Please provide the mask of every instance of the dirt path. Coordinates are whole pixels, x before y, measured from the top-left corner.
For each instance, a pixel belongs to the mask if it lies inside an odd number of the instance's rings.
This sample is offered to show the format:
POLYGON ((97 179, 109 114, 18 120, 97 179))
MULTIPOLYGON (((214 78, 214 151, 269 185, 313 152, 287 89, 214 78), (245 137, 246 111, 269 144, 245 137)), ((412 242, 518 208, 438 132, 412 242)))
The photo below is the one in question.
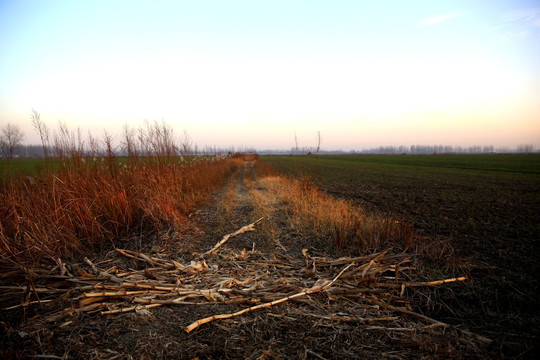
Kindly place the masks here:
MULTIPOLYGON (((109 252, 100 259, 94 259, 95 270, 84 264, 79 266, 80 272, 102 271, 106 280, 100 280, 110 292, 128 284, 161 284, 162 288, 172 282, 177 302, 153 285, 154 293, 102 296, 100 301, 108 301, 107 310, 132 309, 123 313, 102 315, 103 309, 73 312, 46 322, 46 317, 67 304, 62 303, 29 321, 18 332, 9 334, 17 344, 14 354, 35 355, 51 355, 68 358, 105 359, 212 358, 281 359, 290 358, 309 359, 455 357, 481 357, 483 344, 469 334, 407 313, 407 301, 399 297, 400 287, 391 282, 398 279, 396 264, 407 264, 406 254, 369 254, 363 257, 324 257, 333 251, 297 230, 289 219, 290 207, 272 192, 265 178, 257 178, 254 162, 245 162, 210 203, 193 214, 189 230, 174 234, 167 234, 143 245, 133 241, 129 258, 116 251, 109 252), (230 314, 274 301, 281 303, 226 319, 211 321, 187 333, 185 328, 198 320, 221 314, 230 314), (223 236, 261 219, 253 231, 247 231, 230 238, 213 253, 205 255, 223 236), (181 298, 179 289, 191 289, 189 294, 181 298)), ((85 294, 73 293, 67 303, 81 309, 81 300, 89 297, 89 289, 85 294)), ((406 277, 407 265, 401 265, 400 275, 406 277)), ((87 275, 88 283, 93 280, 92 275, 87 275)))

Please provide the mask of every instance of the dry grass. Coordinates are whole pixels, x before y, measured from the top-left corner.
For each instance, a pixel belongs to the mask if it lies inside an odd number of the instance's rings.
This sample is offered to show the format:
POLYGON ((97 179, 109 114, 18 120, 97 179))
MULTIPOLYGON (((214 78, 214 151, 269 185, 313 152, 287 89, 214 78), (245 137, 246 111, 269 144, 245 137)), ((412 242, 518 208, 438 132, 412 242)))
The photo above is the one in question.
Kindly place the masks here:
MULTIPOLYGON (((52 267, 35 266, 32 280, 25 274, 4 271, 0 301, 13 319, 6 331, 6 349, 21 349, 21 354, 60 354, 67 353, 80 358, 92 351, 94 355, 143 353, 152 358, 163 358, 188 353, 190 357, 251 358, 273 349, 277 358, 296 358, 302 345, 307 354, 321 354, 320 358, 382 357, 393 352, 403 358, 426 356, 459 358, 463 354, 479 354, 490 340, 415 312, 407 295, 413 290, 467 280, 463 277, 434 281, 415 281, 415 253, 371 251, 376 248, 417 246, 412 228, 405 223, 369 215, 345 200, 337 200, 321 192, 309 181, 275 176, 271 168, 257 162, 228 158, 222 165, 241 166, 230 178, 229 184, 211 207, 200 211, 204 216, 201 229, 221 236, 208 236, 197 229, 195 236, 187 231, 177 239, 173 247, 157 239, 143 251, 129 246, 100 254, 98 258, 72 259, 52 267), (217 221, 225 211, 230 220, 245 225, 223 236, 217 221), (194 242, 201 233, 205 236, 193 252, 177 251, 188 241, 194 242), (41 339, 58 338, 45 352, 41 339), (16 323, 21 312, 28 320, 23 324, 16 323), (286 236, 297 232, 296 244, 286 236), (364 252, 362 256, 349 256, 356 252, 364 252), (329 250, 328 241, 334 242, 334 248, 329 250), (234 339, 236 350, 229 345, 234 339), (30 335, 21 339, 21 332, 30 335), (343 252, 336 247, 347 247, 343 252), (315 238, 323 242, 312 243, 315 238), (266 241, 265 236, 276 242, 266 241)), ((185 213, 176 208, 161 220, 156 217, 155 224, 181 222, 185 213)), ((178 195, 194 196, 187 180, 182 185, 186 193, 171 191, 156 201, 170 201, 178 195)), ((168 182, 161 177, 153 186, 164 189, 168 182)), ((202 172, 189 175, 194 179, 205 176, 202 172)))
POLYGON ((63 171, 57 174, 50 174, 30 182, 25 179, 14 179, 0 189, 0 247, 2 258, 19 262, 36 261, 41 257, 55 258, 86 249, 94 249, 104 243, 127 235, 134 230, 155 230, 165 226, 180 226, 188 213, 205 199, 210 191, 220 185, 229 173, 238 166, 240 159, 222 159, 201 161, 189 164, 173 163, 163 166, 155 162, 146 161, 116 168, 114 174, 99 162, 84 169, 63 171))
POLYGON ((223 184, 228 175, 243 162, 239 157, 210 156, 204 157, 186 157, 191 151, 186 144, 177 145, 171 129, 164 124, 149 123, 137 132, 126 127, 122 146, 128 157, 116 158, 113 138, 106 134, 101 142, 90 136, 86 149, 79 133, 70 132, 63 124, 54 136, 54 146, 44 142, 44 147, 54 149, 60 169, 55 173, 48 169, 38 177, 8 177, 0 185, 0 261, 26 265, 48 260, 55 262, 62 258, 86 251, 99 249, 105 242, 113 242, 136 231, 154 231, 167 227, 181 227, 188 213, 207 198, 210 191, 223 184))
POLYGON ((343 199, 336 199, 318 190, 309 179, 292 179, 275 175, 269 175, 258 179, 257 186, 251 188, 250 193, 256 208, 257 216, 270 212, 284 204, 287 209, 287 217, 288 225, 292 230, 307 231, 316 237, 331 238, 335 246, 339 248, 351 246, 367 251, 374 250, 397 245, 402 248, 407 249, 415 244, 416 235, 411 226, 405 223, 391 219, 367 214, 360 208, 343 199))
POLYGON ((233 181, 229 181, 226 186, 223 193, 220 198, 218 204, 219 212, 218 210, 219 218, 219 228, 225 229, 229 227, 231 222, 233 219, 233 211, 235 207, 238 203, 238 198, 236 192, 236 183, 233 181))

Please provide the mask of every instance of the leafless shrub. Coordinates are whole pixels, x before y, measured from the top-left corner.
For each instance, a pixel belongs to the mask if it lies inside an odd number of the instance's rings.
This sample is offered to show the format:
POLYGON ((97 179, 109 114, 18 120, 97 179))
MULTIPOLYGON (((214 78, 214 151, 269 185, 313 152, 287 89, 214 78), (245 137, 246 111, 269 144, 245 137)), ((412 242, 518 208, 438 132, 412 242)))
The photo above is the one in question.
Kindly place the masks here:
POLYGON ((0 149, 4 156, 8 158, 13 158, 16 148, 21 145, 24 135, 20 129, 20 128, 15 125, 9 123, 1 129, 0 138, 0 149))

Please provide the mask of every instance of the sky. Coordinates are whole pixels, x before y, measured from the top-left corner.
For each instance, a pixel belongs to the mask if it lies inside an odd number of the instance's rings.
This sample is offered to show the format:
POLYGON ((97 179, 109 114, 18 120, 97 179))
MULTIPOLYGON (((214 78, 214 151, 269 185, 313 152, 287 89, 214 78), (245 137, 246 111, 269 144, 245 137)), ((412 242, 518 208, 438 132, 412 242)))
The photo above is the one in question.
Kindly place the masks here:
POLYGON ((187 1, 102 1, 0 0, 0 125, 16 124, 26 133, 25 143, 40 143, 32 129, 30 114, 34 108, 52 129, 61 121, 95 135, 120 133, 123 125, 141 126, 145 120, 165 121, 180 135, 185 129, 199 146, 250 147, 257 149, 289 149, 295 146, 295 133, 300 147, 316 146, 317 132, 322 135, 322 150, 349 150, 394 145, 436 144, 460 146, 489 145, 514 148, 521 144, 531 144, 540 149, 540 0, 366 1, 357 0, 187 1))

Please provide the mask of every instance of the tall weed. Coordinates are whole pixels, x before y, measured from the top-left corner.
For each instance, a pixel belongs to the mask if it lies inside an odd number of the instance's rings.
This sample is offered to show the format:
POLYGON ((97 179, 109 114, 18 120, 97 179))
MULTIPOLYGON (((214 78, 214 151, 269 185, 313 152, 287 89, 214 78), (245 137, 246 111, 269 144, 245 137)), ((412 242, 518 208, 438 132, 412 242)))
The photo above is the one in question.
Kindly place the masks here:
POLYGON ((287 218, 290 228, 309 232, 316 237, 330 238, 335 246, 339 248, 348 247, 356 247, 363 250, 370 250, 379 249, 389 246, 398 246, 405 249, 411 246, 415 242, 416 236, 413 230, 408 224, 388 218, 366 214, 361 208, 353 205, 347 200, 334 198, 318 190, 314 184, 307 178, 295 179, 272 175, 259 178, 258 188, 252 189, 252 195, 261 209, 271 209, 271 204, 280 203, 285 205, 287 218), (271 200, 268 196, 275 197, 271 200))
POLYGON ((240 165, 242 159, 220 156, 197 157, 189 153, 184 145, 182 157, 179 152, 171 130, 164 124, 154 123, 139 131, 140 141, 135 138, 135 132, 127 130, 124 141, 130 148, 122 152, 128 156, 117 157, 113 137, 105 134, 100 147, 96 145, 96 138, 91 137, 90 150, 86 151, 79 132, 73 133, 63 123, 54 138, 55 161, 61 164, 57 172, 47 171, 37 177, 12 176, 0 183, 0 262, 32 264, 45 259, 57 260, 57 258, 99 249, 105 242, 114 242, 136 230, 154 231, 164 227, 181 227, 188 213, 206 199, 211 191, 223 183, 231 172, 240 165))

